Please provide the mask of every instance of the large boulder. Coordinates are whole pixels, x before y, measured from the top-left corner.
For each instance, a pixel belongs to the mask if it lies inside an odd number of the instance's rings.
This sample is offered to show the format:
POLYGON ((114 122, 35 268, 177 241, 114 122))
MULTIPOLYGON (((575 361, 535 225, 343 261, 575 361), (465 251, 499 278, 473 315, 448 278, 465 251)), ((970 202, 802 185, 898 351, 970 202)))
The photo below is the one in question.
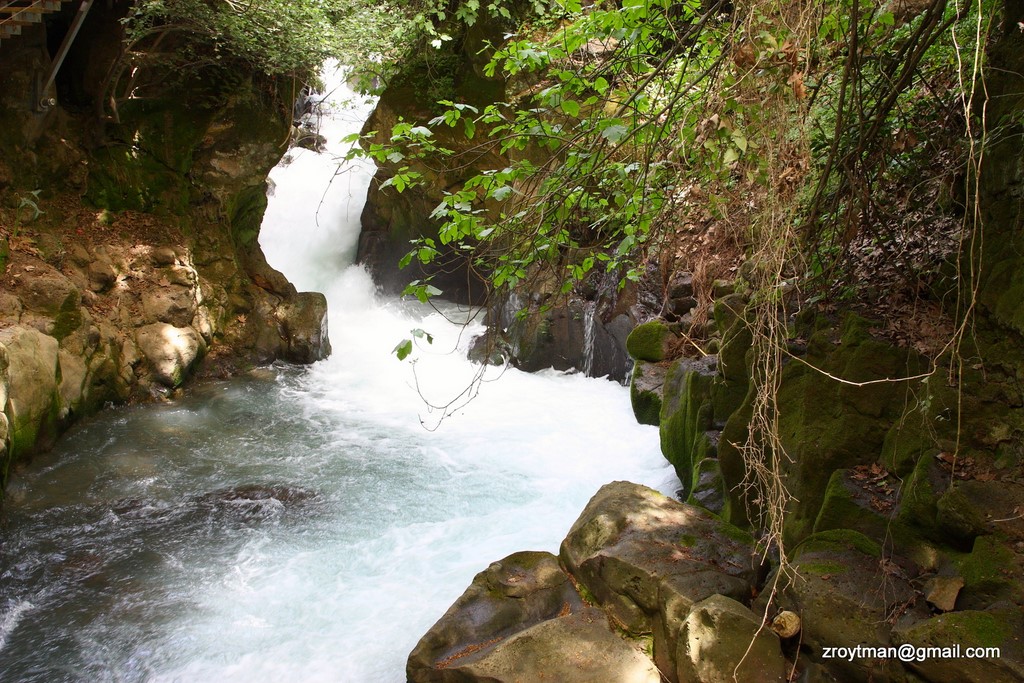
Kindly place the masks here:
POLYGON ((411 683, 458 682, 476 681, 501 682, 550 680, 568 683, 601 680, 657 682, 659 678, 653 664, 633 646, 613 633, 604 614, 598 610, 586 607, 571 581, 552 554, 541 552, 520 552, 494 563, 475 577, 472 584, 446 613, 422 638, 410 655, 407 666, 407 678, 411 683))
POLYGON ((177 327, 164 323, 154 323, 139 328, 136 333, 136 340, 139 348, 148 361, 154 378, 169 388, 177 387, 182 383, 192 369, 194 364, 205 350, 205 345, 200 334, 190 327, 177 327))
POLYGON ((58 389, 59 364, 57 340, 34 329, 16 326, 0 331, 0 384, 3 388, 0 393, 5 399, 3 409, 7 417, 10 443, 8 454, 12 457, 31 450, 37 446, 44 447, 55 433, 60 407, 60 395, 58 389))
MULTIPOLYGON (((778 578, 778 591, 766 591, 758 602, 757 610, 762 613, 767 609, 792 611, 800 616, 802 626, 801 645, 814 659, 820 659, 842 680, 859 681, 899 679, 903 674, 898 661, 864 658, 844 659, 827 657, 830 648, 862 646, 880 648, 891 646, 893 625, 899 623, 910 623, 927 615, 926 609, 901 568, 883 556, 879 545, 859 532, 848 530, 831 530, 813 534, 792 551, 792 568, 798 577, 787 583, 786 578, 778 578), (775 600, 770 607, 765 603, 773 595, 775 600)), ((768 584, 776 585, 772 577, 768 584)))
POLYGON ((677 675, 679 681, 700 681, 704 683, 732 683, 736 681, 755 681, 766 683, 787 681, 788 667, 780 647, 778 636, 748 608, 736 601, 720 595, 714 595, 694 605, 683 623, 677 651, 677 675))
POLYGON ((561 545, 560 556, 564 566, 629 633, 649 633, 659 609, 661 590, 666 586, 696 602, 718 593, 749 601, 758 577, 758 568, 753 559, 749 536, 702 509, 675 501, 650 488, 628 482, 614 482, 601 488, 588 504, 561 545))
POLYGON ((677 502, 645 486, 624 482, 614 482, 603 487, 593 497, 562 543, 560 555, 564 566, 623 630, 634 635, 653 633, 655 661, 661 671, 675 675, 680 628, 695 603, 717 594, 748 603, 755 590, 759 574, 749 535, 700 508, 677 502))
POLYGON ((556 681, 560 683, 592 683, 596 681, 628 681, 632 683, 659 683, 661 678, 653 663, 635 647, 614 633, 604 613, 594 608, 586 608, 578 612, 543 622, 515 634, 491 647, 459 657, 448 664, 451 676, 432 680, 497 683, 532 683, 538 681, 556 681))
POLYGON ((276 315, 282 329, 282 335, 288 347, 282 355, 287 360, 299 363, 311 363, 325 358, 330 354, 331 350, 328 334, 328 304, 325 296, 317 292, 301 292, 277 308, 276 315))

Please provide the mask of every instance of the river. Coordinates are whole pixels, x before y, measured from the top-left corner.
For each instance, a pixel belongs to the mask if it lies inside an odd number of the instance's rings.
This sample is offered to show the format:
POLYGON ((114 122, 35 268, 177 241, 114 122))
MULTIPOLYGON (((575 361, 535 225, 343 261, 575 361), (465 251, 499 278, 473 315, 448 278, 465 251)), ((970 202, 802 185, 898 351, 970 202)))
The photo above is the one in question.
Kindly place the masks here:
MULTIPOLYGON (((487 564, 519 549, 554 550, 591 495, 608 480, 627 479, 672 491, 676 480, 660 454, 657 429, 635 424, 625 388, 605 380, 549 371, 533 374, 490 369, 471 401, 457 398, 481 368, 465 361, 465 350, 480 324, 455 325, 428 307, 378 296, 367 273, 352 263, 369 169, 358 165, 338 169, 331 156, 297 149, 272 175, 274 188, 261 239, 269 260, 300 287, 328 293, 333 356, 308 368, 271 366, 234 380, 202 383, 172 403, 114 408, 79 424, 50 452, 19 472, 8 487, 0 561, 0 680, 7 682, 104 681, 277 681, 383 683, 404 681, 405 658, 418 639, 487 564), (435 341, 421 341, 410 360, 399 362, 390 350, 415 327, 429 330, 435 341), (452 415, 442 421, 428 403, 444 404, 455 398, 452 415)), ((321 130, 335 151, 344 134, 357 129, 368 110, 365 105, 335 107, 321 130)), ((446 317, 468 317, 450 305, 446 317)))

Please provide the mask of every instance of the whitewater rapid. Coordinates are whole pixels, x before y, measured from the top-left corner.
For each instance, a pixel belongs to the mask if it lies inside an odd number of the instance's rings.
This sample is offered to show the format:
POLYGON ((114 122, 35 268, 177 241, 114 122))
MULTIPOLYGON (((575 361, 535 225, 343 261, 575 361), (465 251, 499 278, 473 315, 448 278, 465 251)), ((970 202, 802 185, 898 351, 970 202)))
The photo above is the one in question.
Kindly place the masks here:
MULTIPOLYGON (((333 356, 308 368, 269 367, 235 380, 203 384, 174 404, 113 409, 73 430, 55 449, 11 483, 7 506, 9 522, 0 556, 0 670, 3 681, 275 681, 393 683, 404 681, 405 658, 418 639, 489 563, 520 549, 554 551, 591 495, 608 480, 627 479, 672 492, 677 484, 659 449, 657 428, 635 424, 625 388, 605 380, 549 371, 535 374, 489 371, 477 395, 440 424, 426 402, 444 404, 464 390, 481 369, 465 360, 465 350, 480 324, 456 325, 428 307, 379 296, 367 272, 352 264, 358 237, 358 219, 372 167, 335 165, 343 136, 360 126, 371 105, 344 106, 337 101, 321 128, 331 147, 326 155, 298 149, 272 175, 274 189, 260 239, 270 261, 302 289, 319 289, 328 295, 333 356), (435 342, 419 344, 410 361, 398 362, 391 349, 415 327, 430 331, 435 342)), ((352 97, 332 75, 336 101, 352 97)), ((447 317, 467 316, 448 306, 447 317)))

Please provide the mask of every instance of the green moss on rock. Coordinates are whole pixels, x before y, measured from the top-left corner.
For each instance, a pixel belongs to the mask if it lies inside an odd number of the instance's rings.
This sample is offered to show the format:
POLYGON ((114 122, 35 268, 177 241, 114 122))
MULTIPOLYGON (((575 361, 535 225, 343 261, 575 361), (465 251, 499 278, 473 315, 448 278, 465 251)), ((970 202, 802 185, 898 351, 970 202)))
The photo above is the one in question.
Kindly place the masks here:
POLYGON ((964 580, 963 600, 972 606, 986 606, 1000 600, 1009 600, 1018 604, 1024 604, 1024 576, 1019 559, 1005 543, 993 536, 980 536, 975 541, 971 553, 964 557, 960 563, 960 573, 964 580))
POLYGON ((662 407, 661 384, 664 380, 663 372, 659 373, 657 367, 642 361, 637 361, 634 365, 630 383, 630 393, 631 405, 636 419, 639 424, 658 426, 662 407))
POLYGON ((637 326, 629 334, 626 341, 626 348, 630 356, 637 360, 653 362, 663 361, 667 358, 676 336, 662 320, 653 320, 637 326))
POLYGON ((815 533, 807 538, 796 547, 793 552, 794 559, 806 554, 821 552, 841 552, 849 550, 854 550, 868 556, 882 559, 882 550, 879 544, 858 531, 846 529, 834 529, 815 533))
POLYGON ((682 359, 671 366, 665 379, 660 420, 661 451, 675 469, 687 495, 692 490, 694 478, 694 467, 711 451, 711 446, 704 432, 711 430, 710 411, 701 409, 710 401, 710 390, 714 375, 713 366, 704 360, 697 361, 682 359))
POLYGON ((941 531, 956 541, 969 542, 985 531, 985 522, 978 511, 967 498, 956 486, 952 486, 936 501, 936 523, 941 531))

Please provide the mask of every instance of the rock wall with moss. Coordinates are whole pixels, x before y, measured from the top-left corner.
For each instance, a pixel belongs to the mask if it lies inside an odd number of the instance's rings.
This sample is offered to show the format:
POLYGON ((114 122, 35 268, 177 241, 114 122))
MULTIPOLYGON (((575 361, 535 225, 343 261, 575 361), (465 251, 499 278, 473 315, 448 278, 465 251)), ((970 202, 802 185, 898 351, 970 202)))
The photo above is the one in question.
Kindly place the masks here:
POLYGON ((63 427, 108 403, 167 395, 195 374, 225 374, 277 359, 310 363, 328 354, 325 299, 318 293, 300 293, 266 262, 256 240, 266 204, 266 175, 287 149, 291 122, 290 87, 240 69, 168 75, 155 66, 142 72, 132 93, 121 93, 113 103, 108 78, 120 55, 122 2, 93 7, 56 81, 57 106, 37 110, 35 84, 45 74, 74 12, 70 5, 0 47, 0 377, 0 479, 5 480, 11 464, 50 444, 63 427))
MULTIPOLYGON (((481 136, 468 140, 461 127, 431 125, 433 144, 453 151, 459 163, 433 156, 418 159, 411 157, 381 164, 371 183, 361 219, 362 227, 357 258, 369 268, 376 282, 389 292, 400 292, 408 282, 430 275, 448 300, 480 302, 484 296, 482 280, 468 268, 461 255, 446 250, 437 238, 439 225, 430 216, 447 193, 459 189, 466 180, 485 168, 502 168, 508 159, 479 143, 481 136), (430 266, 414 263, 401 270, 398 262, 411 250, 410 240, 424 237, 436 240, 442 255, 430 266), (421 182, 403 191, 388 182, 402 167, 421 175, 421 182)), ((391 79, 363 128, 365 146, 390 143, 393 127, 401 121, 424 127, 443 109, 437 102, 444 100, 468 104, 479 109, 506 98, 504 80, 483 73, 492 45, 500 43, 509 26, 483 13, 478 23, 453 29, 454 37, 439 49, 422 49, 400 67, 400 72, 391 79)))

